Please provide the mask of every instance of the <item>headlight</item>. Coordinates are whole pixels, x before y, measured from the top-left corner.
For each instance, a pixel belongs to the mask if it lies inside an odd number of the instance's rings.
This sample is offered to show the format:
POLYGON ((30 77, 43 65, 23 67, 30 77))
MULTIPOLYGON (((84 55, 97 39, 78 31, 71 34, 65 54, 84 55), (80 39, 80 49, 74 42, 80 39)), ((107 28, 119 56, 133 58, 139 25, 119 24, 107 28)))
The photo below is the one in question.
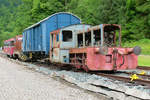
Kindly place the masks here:
POLYGON ((139 55, 141 52, 141 48, 139 46, 135 46, 133 49, 133 53, 136 55, 139 55))

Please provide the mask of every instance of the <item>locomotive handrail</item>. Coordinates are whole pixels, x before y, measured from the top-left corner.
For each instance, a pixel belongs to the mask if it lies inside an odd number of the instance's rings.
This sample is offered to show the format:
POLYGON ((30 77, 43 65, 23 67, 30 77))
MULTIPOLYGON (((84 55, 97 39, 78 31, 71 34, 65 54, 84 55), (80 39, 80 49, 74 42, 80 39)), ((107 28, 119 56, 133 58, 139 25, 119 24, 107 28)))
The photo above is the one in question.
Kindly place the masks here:
POLYGON ((120 67, 124 64, 125 58, 124 60, 124 55, 121 55, 123 59, 122 65, 121 63, 119 67, 120 67))

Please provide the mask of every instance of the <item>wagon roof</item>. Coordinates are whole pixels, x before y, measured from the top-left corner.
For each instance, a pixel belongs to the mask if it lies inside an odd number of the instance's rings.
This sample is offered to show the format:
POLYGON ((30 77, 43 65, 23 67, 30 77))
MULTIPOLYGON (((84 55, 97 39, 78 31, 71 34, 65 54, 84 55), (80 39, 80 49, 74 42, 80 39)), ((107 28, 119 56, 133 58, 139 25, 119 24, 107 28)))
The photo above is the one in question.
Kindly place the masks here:
POLYGON ((26 30, 34 27, 47 20, 53 16, 57 15, 58 14, 69 14, 79 19, 81 19, 77 16, 76 16, 73 14, 69 12, 57 12, 59 13, 55 13, 40 21, 30 26, 23 30, 25 31, 26 30))

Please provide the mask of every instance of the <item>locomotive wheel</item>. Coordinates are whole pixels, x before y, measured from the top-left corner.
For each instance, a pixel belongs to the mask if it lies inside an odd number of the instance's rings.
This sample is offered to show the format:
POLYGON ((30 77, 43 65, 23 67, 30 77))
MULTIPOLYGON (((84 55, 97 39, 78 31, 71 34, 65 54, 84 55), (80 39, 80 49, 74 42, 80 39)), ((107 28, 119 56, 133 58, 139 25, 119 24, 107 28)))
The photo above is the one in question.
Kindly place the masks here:
POLYGON ((74 59, 70 62, 78 69, 81 69, 81 66, 78 60, 74 59))
POLYGON ((26 60, 27 62, 27 56, 22 54, 21 53, 20 60, 25 62, 26 60))
POLYGON ((85 70, 83 71, 89 72, 89 69, 87 65, 86 64, 86 60, 84 56, 81 58, 83 59, 82 62, 82 68, 85 70))
POLYGON ((82 68, 87 72, 89 72, 89 70, 87 66, 88 65, 83 65, 82 68))

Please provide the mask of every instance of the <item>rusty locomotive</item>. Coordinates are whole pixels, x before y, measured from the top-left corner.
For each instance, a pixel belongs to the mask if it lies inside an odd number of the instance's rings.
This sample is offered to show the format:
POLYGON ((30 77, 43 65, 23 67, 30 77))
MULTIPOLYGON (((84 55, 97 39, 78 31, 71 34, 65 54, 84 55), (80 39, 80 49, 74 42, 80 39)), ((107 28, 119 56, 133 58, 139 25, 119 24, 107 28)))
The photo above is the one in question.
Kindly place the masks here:
MULTIPOLYGON (((44 28, 45 23, 42 23, 44 21, 41 21, 33 26, 26 29, 23 34, 23 37, 17 37, 13 41, 14 44, 19 43, 16 46, 14 45, 12 46, 17 49, 14 49, 12 53, 10 54, 14 56, 14 58, 19 58, 24 61, 34 59, 49 58, 50 63, 57 63, 61 64, 74 66, 77 69, 83 69, 86 71, 115 71, 120 70, 135 69, 138 65, 138 56, 141 52, 141 48, 137 46, 133 48, 127 48, 121 47, 121 26, 116 24, 102 24, 95 26, 93 26, 85 24, 81 24, 79 19, 71 14, 71 17, 68 13, 56 13, 59 15, 49 17, 51 21, 52 19, 56 20, 55 17, 61 19, 57 20, 59 26, 60 24, 59 28, 58 26, 48 31, 48 29, 47 29, 48 33, 43 33, 46 32, 45 26, 44 28), (68 15, 66 19, 66 15, 63 15, 63 20, 61 17, 62 14, 66 14, 68 15), (69 23, 68 22, 68 18, 70 18, 69 23), (17 39, 19 39, 22 41, 17 41, 17 39), (47 52, 47 48, 49 48, 48 50, 47 52), (40 26, 41 23, 41 27, 40 26), (48 42, 48 46, 47 45, 48 42)), ((48 21, 47 23, 55 24, 55 23, 48 21)), ((8 46, 7 45, 3 48, 7 48, 8 46)), ((52 26, 46 26, 46 28, 50 27, 52 26)), ((9 42, 9 40, 8 40, 4 42, 9 42)), ((48 18, 44 20, 45 22, 48 18)), ((5 52, 7 53, 6 49, 5 52)))
POLYGON ((86 71, 106 71, 110 70, 110 71, 114 70, 118 70, 135 69, 138 65, 138 56, 141 52, 141 48, 137 46, 133 48, 125 48, 121 47, 121 27, 120 25, 112 24, 102 24, 100 25, 87 27, 87 25, 83 25, 84 27, 86 26, 86 28, 80 29, 76 27, 80 25, 74 25, 72 30, 69 30, 72 26, 62 29, 51 32, 51 43, 50 60, 51 62, 60 63, 71 64, 78 69, 83 69, 86 71), (60 35, 60 39, 55 38, 59 35, 60 35))

